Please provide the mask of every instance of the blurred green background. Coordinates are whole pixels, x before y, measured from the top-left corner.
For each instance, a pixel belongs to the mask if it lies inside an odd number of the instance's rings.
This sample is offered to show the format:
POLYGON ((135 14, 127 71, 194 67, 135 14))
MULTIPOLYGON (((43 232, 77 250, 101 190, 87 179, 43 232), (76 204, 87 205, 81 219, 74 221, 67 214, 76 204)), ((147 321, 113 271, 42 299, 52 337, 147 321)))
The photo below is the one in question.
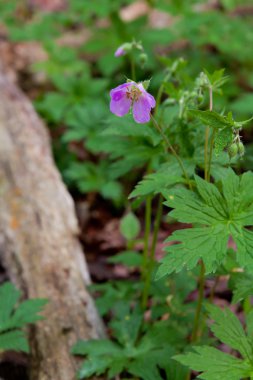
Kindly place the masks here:
MULTIPOLYGON (((222 94, 215 95, 214 103, 216 112, 232 110, 235 120, 247 119, 252 115, 253 103, 253 8, 252 1, 228 0, 210 1, 188 0, 151 0, 143 1, 121 0, 96 0, 48 1, 32 0, 28 1, 0 0, 0 20, 7 30, 7 39, 14 44, 27 43, 36 41, 47 52, 47 59, 32 64, 27 69, 30 76, 43 73, 44 82, 41 86, 32 82, 27 85, 24 81, 27 77, 23 76, 22 88, 30 89, 31 96, 38 111, 46 121, 52 132, 55 158, 65 180, 71 190, 83 193, 92 192, 99 193, 103 198, 112 200, 116 206, 121 206, 125 195, 132 189, 123 184, 126 173, 131 180, 131 169, 136 166, 141 169, 146 159, 147 152, 138 151, 138 138, 134 143, 137 149, 135 157, 127 157, 129 147, 127 140, 116 134, 104 136, 104 130, 108 125, 116 131, 119 127, 119 120, 109 114, 109 90, 132 76, 129 57, 114 58, 114 52, 122 43, 140 40, 149 58, 144 66, 136 69, 137 80, 152 79, 150 91, 155 94, 169 66, 174 59, 181 57, 187 62, 184 73, 186 83, 205 68, 210 72, 223 68, 230 78, 222 94), (31 92, 31 87, 37 87, 36 91, 31 92)), ((251 122, 245 134, 247 144, 246 155, 243 165, 247 168, 252 168, 251 122)), ((137 67, 139 55, 134 56, 137 67)), ((132 123, 127 120, 120 123, 132 123)))

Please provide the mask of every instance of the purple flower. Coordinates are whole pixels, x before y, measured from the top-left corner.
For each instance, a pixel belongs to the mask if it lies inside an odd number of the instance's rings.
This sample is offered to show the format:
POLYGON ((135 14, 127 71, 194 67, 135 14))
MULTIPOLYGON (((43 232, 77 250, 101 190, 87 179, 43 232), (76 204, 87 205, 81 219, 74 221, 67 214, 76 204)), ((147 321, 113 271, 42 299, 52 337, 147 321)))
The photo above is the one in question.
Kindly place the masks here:
POLYGON ((145 123, 149 122, 150 118, 151 109, 154 108, 156 103, 154 97, 147 92, 143 87, 142 83, 136 83, 132 81, 121 85, 111 90, 110 94, 111 98, 110 107, 110 111, 116 115, 121 117, 127 114, 132 106, 134 120, 138 123, 145 123))
POLYGON ((117 49, 114 55, 115 57, 119 57, 125 55, 132 50, 133 46, 133 44, 131 43, 125 43, 121 45, 120 45, 117 49))
POLYGON ((126 52, 122 46, 118 47, 118 48, 115 52, 114 56, 117 57, 118 57, 122 56, 126 54, 126 52))

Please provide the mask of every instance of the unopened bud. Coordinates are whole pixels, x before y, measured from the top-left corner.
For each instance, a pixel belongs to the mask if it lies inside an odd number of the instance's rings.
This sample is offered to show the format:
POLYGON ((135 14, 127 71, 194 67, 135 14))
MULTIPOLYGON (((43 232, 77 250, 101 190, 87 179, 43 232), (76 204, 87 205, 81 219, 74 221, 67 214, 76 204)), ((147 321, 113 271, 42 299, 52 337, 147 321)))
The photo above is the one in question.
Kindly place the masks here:
POLYGON ((238 144, 238 152, 240 156, 243 156, 245 152, 245 148, 242 142, 240 141, 238 144))
POLYGON ((114 57, 119 57, 124 55, 128 53, 128 52, 132 50, 132 43, 124 43, 123 45, 119 46, 114 55, 116 56, 114 57))
POLYGON ((238 153, 238 145, 235 143, 234 143, 230 145, 228 149, 228 153, 230 158, 231 158, 235 157, 238 153))
POLYGON ((142 53, 139 55, 139 59, 141 66, 144 66, 146 63, 148 58, 146 53, 142 53))
POLYGON ((201 94, 198 94, 197 99, 198 103, 202 103, 204 98, 205 97, 201 94))
POLYGON ((197 82, 198 86, 202 87, 206 87, 209 83, 207 75, 203 72, 202 71, 197 79, 197 82))

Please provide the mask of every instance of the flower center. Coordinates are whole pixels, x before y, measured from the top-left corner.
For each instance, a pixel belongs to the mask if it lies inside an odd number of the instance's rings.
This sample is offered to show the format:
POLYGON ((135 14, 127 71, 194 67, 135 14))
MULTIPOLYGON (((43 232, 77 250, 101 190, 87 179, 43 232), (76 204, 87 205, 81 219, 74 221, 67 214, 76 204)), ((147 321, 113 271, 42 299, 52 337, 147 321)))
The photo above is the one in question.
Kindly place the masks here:
POLYGON ((140 97, 142 94, 141 90, 137 87, 133 85, 127 90, 126 95, 129 100, 130 98, 132 102, 134 102, 138 101, 140 97))

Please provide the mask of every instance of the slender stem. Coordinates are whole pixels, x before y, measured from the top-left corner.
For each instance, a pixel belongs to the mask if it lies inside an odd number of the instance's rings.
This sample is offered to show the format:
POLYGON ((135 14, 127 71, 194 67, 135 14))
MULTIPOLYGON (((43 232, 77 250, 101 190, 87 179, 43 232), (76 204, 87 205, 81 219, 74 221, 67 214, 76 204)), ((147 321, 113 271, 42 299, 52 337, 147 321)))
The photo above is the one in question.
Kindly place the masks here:
POLYGON ((158 207, 154 224, 154 229, 153 236, 150 253, 148 269, 146 273, 144 287, 142 302, 142 306, 144 310, 145 309, 147 305, 148 297, 150 289, 151 282, 155 261, 155 250, 157 242, 158 234, 162 216, 163 204, 163 198, 160 194, 158 203, 158 207))
POLYGON ((165 134, 162 129, 157 122, 153 116, 151 114, 151 118, 152 120, 154 125, 163 138, 167 146, 178 162, 179 165, 182 171, 184 176, 187 181, 190 188, 192 188, 192 186, 188 175, 184 167, 183 163, 181 159, 174 148, 171 144, 168 138, 165 134))
MULTIPOLYGON (((191 337, 191 342, 196 342, 199 338, 201 334, 200 321, 203 301, 204 299, 205 273, 205 266, 202 260, 200 263, 199 287, 197 306, 194 320, 193 331, 191 337)), ((215 136, 213 132, 210 143, 210 151, 209 148, 209 139, 210 127, 207 127, 205 133, 204 157, 204 163, 205 165, 204 170, 205 180, 209 182, 210 180, 210 169, 212 157, 213 147, 215 136)), ((210 85, 209 90, 209 110, 212 111, 213 107, 213 95, 212 88, 210 85)))
MULTIPOLYGON (((212 155, 213 150, 214 138, 215 136, 213 132, 211 141, 212 139, 210 146, 210 152, 208 152, 209 143, 209 139, 210 127, 208 126, 206 127, 205 136, 204 155, 204 169, 205 179, 209 181, 210 179, 210 170, 212 155)), ((213 109, 213 93, 211 85, 209 88, 209 110, 212 111, 213 109)))
POLYGON ((144 245, 143 255, 142 274, 142 279, 144 283, 144 287, 142 297, 142 305, 143 309, 145 309, 148 296, 148 290, 146 286, 146 279, 148 275, 149 259, 149 238, 151 227, 152 206, 152 198, 153 197, 149 196, 146 199, 145 220, 145 224, 144 245))
POLYGON ((204 176, 206 180, 208 177, 208 148, 209 136, 210 128, 211 127, 207 126, 205 132, 205 137, 204 154, 204 176))
POLYGON ((202 307, 202 305, 204 297, 205 274, 205 267, 202 261, 200 263, 200 267, 199 286, 199 293, 198 298, 196 311, 194 321, 193 330, 191 338, 191 342, 196 342, 199 338, 199 325, 202 307))
POLYGON ((210 86, 209 89, 209 110, 212 111, 213 109, 213 93, 212 86, 210 86))
POLYGON ((136 72, 134 59, 132 55, 130 57, 131 73, 131 79, 134 81, 136 81, 136 72))
POLYGON ((169 80, 171 76, 171 72, 169 72, 165 77, 162 83, 159 88, 156 99, 156 106, 154 114, 156 116, 160 105, 164 89, 164 83, 165 83, 169 80))
POLYGON ((243 303, 243 310, 245 315, 249 313, 250 312, 252 308, 251 303, 251 297, 246 297, 243 303))
MULTIPOLYGON (((212 158, 214 142, 215 138, 215 132, 214 128, 211 136, 210 145, 209 157, 208 154, 208 140, 210 128, 208 127, 207 126, 206 133, 207 134, 207 128, 208 130, 208 134, 207 136, 206 134, 205 147, 205 177, 207 181, 210 181, 210 171, 212 158), (207 147, 206 145, 207 143, 207 147)), ((212 86, 210 86, 209 89, 209 110, 212 111, 213 109, 213 95, 212 86)))
POLYGON ((210 174, 212 158, 213 152, 214 142, 216 134, 216 133, 215 129, 213 129, 210 141, 210 149, 208 162, 207 175, 207 179, 209 183, 210 181, 210 174))
POLYGON ((213 302, 215 293, 217 286, 219 282, 219 277, 218 275, 215 279, 215 280, 210 292, 209 300, 212 305, 213 302))
POLYGON ((164 85, 163 82, 159 88, 157 95, 156 102, 155 115, 156 115, 159 108, 159 104, 160 105, 163 92, 164 88, 164 85))

